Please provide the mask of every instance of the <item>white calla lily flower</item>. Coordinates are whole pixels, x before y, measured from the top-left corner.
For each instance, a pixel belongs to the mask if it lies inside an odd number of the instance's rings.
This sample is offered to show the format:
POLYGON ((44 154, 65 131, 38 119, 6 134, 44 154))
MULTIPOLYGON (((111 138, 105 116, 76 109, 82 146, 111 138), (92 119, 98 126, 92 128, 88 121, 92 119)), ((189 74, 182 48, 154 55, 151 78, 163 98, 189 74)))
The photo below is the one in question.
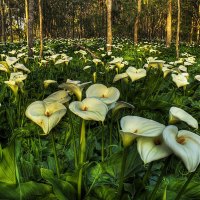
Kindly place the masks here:
POLYGON ((167 126, 163 132, 163 138, 166 145, 172 150, 174 154, 180 158, 184 163, 186 167, 189 172, 194 172, 198 166, 200 162, 200 150, 199 145, 200 147, 200 136, 192 132, 186 130, 182 130, 178 131, 178 129, 176 126, 170 125, 171 126, 167 126))
POLYGON ((13 68, 16 69, 26 71, 28 73, 32 72, 22 64, 18 63, 17 62, 14 66, 13 64, 13 68))
POLYGON ((46 80, 42 83, 44 83, 44 88, 46 88, 51 84, 57 83, 57 81, 53 80, 46 80))
POLYGON ((171 149, 165 144, 161 136, 157 137, 138 137, 137 140, 137 147, 138 153, 139 153, 141 158, 145 164, 150 163, 150 162, 164 158, 168 156, 172 153, 171 149))
POLYGON ((72 112, 80 117, 85 120, 103 121, 105 120, 106 115, 108 111, 108 108, 106 104, 105 104, 101 101, 95 98, 87 98, 82 101, 77 101, 70 103, 69 108, 72 112))
POLYGON ((187 79, 184 75, 180 74, 177 75, 173 74, 172 75, 172 79, 174 83, 175 81, 175 85, 176 84, 178 88, 181 87, 188 85, 189 83, 187 79))
POLYGON ((130 78, 131 78, 132 82, 140 79, 146 76, 146 70, 144 69, 137 69, 134 67, 129 67, 126 71, 126 72, 130 78))
POLYGON ((200 81, 200 75, 196 75, 195 78, 197 81, 200 81))
POLYGON ((121 128, 122 130, 120 131, 127 133, 131 133, 135 135, 136 136, 152 137, 156 137, 162 134, 163 131, 165 127, 164 125, 160 123, 153 120, 148 119, 136 116, 126 116, 122 118, 120 122, 121 128))
POLYGON ((0 71, 9 72, 9 69, 5 66, 2 64, 0 64, 0 71))
POLYGON ((120 80, 128 77, 128 74, 126 73, 122 73, 120 74, 116 74, 113 80, 113 84, 114 83, 120 80))
POLYGON ((198 129, 198 123, 196 119, 194 118, 188 113, 182 109, 177 107, 171 107, 169 113, 169 122, 170 124, 174 124, 180 121, 184 121, 186 123, 190 126, 196 129, 198 129))
POLYGON ((10 66, 16 63, 19 59, 18 59, 15 57, 6 57, 6 61, 9 66, 10 66))
POLYGON ((106 104, 112 104, 112 103, 117 101, 119 99, 120 93, 118 89, 114 87, 107 88, 105 85, 101 84, 94 84, 90 86, 86 91, 86 97, 91 98, 97 98, 99 99, 106 104))
POLYGON ((67 91, 61 90, 53 93, 43 100, 45 103, 49 103, 58 102, 63 104, 69 101, 70 101, 71 97, 69 96, 67 91))
POLYGON ((37 124, 38 125, 43 129, 45 135, 47 135, 59 122, 66 112, 66 108, 63 104, 56 102, 49 104, 48 104, 43 101, 38 101, 31 103, 27 108, 25 113, 27 117, 37 124))
POLYGON ((11 80, 7 81, 4 81, 4 83, 8 85, 11 89, 13 92, 16 97, 18 92, 19 87, 17 83, 16 85, 16 82, 11 80))
POLYGON ((27 74, 23 74, 22 72, 17 72, 15 73, 11 73, 10 75, 10 79, 9 80, 17 82, 21 82, 27 78, 27 74))

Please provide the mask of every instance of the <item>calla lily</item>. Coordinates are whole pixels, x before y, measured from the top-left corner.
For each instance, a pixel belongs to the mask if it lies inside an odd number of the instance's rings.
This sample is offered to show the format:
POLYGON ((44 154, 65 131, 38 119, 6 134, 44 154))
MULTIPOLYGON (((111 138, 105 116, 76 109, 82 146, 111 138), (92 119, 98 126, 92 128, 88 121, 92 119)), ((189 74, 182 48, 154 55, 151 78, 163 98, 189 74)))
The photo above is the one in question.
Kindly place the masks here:
POLYGON ((122 73, 120 74, 116 74, 113 80, 113 84, 114 83, 120 80, 128 77, 128 74, 126 73, 122 73))
POLYGON ((69 108, 72 112, 80 117, 85 120, 103 121, 105 120, 106 115, 108 111, 108 107, 101 101, 95 98, 87 98, 82 101, 83 102, 77 101, 70 103, 69 108))
POLYGON ((125 148, 131 146, 133 143, 136 137, 136 136, 131 133, 127 133, 120 131, 120 134, 122 138, 122 141, 123 145, 125 148))
POLYGON ((63 83, 58 86, 58 87, 62 89, 65 89, 71 92, 76 95, 77 98, 80 102, 82 98, 82 90, 78 85, 71 83, 63 83))
POLYGON ((120 131, 127 133, 131 133, 135 135, 136 136, 152 137, 156 137, 162 134, 163 131, 165 127, 164 125, 152 120, 136 116, 126 116, 122 118, 120 122, 122 130, 120 131))
POLYGON ((51 84, 57 83, 57 81, 53 80, 46 80, 42 83, 44 83, 44 88, 46 88, 51 84))
POLYGON ((29 105, 25 113, 27 117, 37 124, 38 125, 43 129, 45 135, 49 133, 59 122, 66 112, 66 108, 63 104, 56 102, 49 104, 48 104, 43 101, 36 101, 29 105))
POLYGON ((200 147, 199 149, 200 143, 200 136, 192 132, 186 130, 182 130, 178 131, 178 128, 175 126, 171 125, 166 127, 163 132, 163 138, 165 143, 174 153, 177 156, 183 161, 186 167, 189 172, 194 172, 199 164, 200 162, 200 147))
POLYGON ((188 113, 182 109, 181 109, 177 107, 171 107, 169 113, 169 122, 170 124, 174 124, 180 121, 184 121, 185 122, 190 126, 196 129, 198 129, 198 123, 196 119, 194 118, 188 113))
POLYGON ((180 70, 184 72, 187 72, 187 67, 183 66, 185 65, 181 65, 177 68, 180 70))
POLYGON ((172 78, 173 82, 175 82, 178 88, 181 87, 188 85, 189 83, 187 79, 184 75, 180 74, 177 75, 173 74, 172 73, 172 78))
POLYGON ((9 72, 8 68, 2 64, 0 64, 0 71, 9 72))
POLYGON ((17 72, 15 73, 11 73, 10 75, 10 79, 9 80, 17 82, 21 82, 27 78, 27 74, 23 74, 22 72, 17 72))
POLYGON ((188 63, 187 61, 183 63, 185 67, 186 66, 192 66, 193 64, 189 62, 188 63))
POLYGON ((86 66, 82 69, 85 70, 86 70, 92 67, 90 66, 86 66))
POLYGON ((16 69, 22 70, 27 72, 30 73, 31 71, 22 64, 18 63, 17 62, 14 66, 13 64, 13 68, 16 69))
POLYGON ((164 78, 169 74, 172 70, 167 67, 164 66, 162 69, 164 78))
POLYGON ((64 104, 65 103, 69 101, 70 101, 71 97, 69 96, 67 91, 61 90, 59 91, 58 91, 50 95, 42 101, 46 102, 44 103, 52 103, 56 102, 64 104))
POLYGON ((132 109, 136 108, 132 105, 126 102, 122 101, 117 101, 119 102, 114 102, 112 108, 111 106, 112 112, 112 116, 114 117, 121 109, 128 108, 132 109))
POLYGON ((200 75, 196 75, 195 78, 197 81, 200 81, 200 75))
POLYGON ((19 85, 18 87, 18 83, 17 85, 16 82, 11 80, 9 81, 4 81, 4 83, 8 85, 10 87, 13 92, 15 96, 17 96, 19 85))
POLYGON ((171 149, 165 144, 161 136, 157 137, 138 137, 137 140, 137 147, 138 153, 139 153, 141 158, 144 162, 146 164, 150 162, 164 158, 168 156, 172 153, 171 149))
POLYGON ((90 86, 86 91, 86 97, 90 98, 92 97, 100 99, 100 100, 106 104, 112 104, 112 103, 117 101, 119 99, 120 93, 118 89, 114 87, 107 88, 105 85, 101 84, 94 84, 90 86))
POLYGON ((16 63, 18 60, 16 57, 6 57, 6 61, 9 66, 10 66, 16 63))
POLYGON ((140 79, 146 76, 146 70, 144 69, 137 69, 133 67, 129 67, 126 71, 126 72, 129 76, 131 78, 132 82, 140 79))
POLYGON ((94 59, 92 60, 95 64, 96 65, 100 64, 99 63, 103 64, 103 62, 99 59, 94 59))

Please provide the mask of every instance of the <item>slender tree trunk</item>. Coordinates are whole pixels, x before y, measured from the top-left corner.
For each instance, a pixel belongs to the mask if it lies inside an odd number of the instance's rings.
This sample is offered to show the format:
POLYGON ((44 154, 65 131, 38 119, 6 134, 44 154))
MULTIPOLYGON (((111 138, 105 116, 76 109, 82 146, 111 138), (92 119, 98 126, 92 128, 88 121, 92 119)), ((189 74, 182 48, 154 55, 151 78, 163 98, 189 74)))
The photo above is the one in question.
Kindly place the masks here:
POLYGON ((180 19, 181 13, 180 0, 177 0, 178 8, 177 24, 177 28, 176 41, 176 54, 177 60, 179 57, 179 43, 180 37, 179 39, 180 35, 180 19))
POLYGON ((42 0, 40 0, 38 1, 39 7, 39 12, 40 26, 40 57, 44 56, 43 55, 43 15, 42 4, 42 0))
POLYGON ((190 37, 190 43, 191 45, 193 40, 194 26, 194 18, 192 16, 191 24, 190 37))
POLYGON ((9 23, 10 29, 10 41, 13 42, 13 35, 12 22, 12 13, 10 5, 10 0, 8 0, 9 16, 9 20, 10 24, 9 23))
POLYGON ((168 11, 167 18, 166 29, 167 33, 166 40, 166 47, 170 47, 171 46, 172 34, 172 0, 168 0, 168 11))
POLYGON ((111 44, 112 46, 112 0, 106 0, 107 12, 107 51, 111 51, 112 47, 111 44))
POLYGON ((200 33, 200 5, 199 3, 198 9, 198 13, 197 26, 197 43, 199 43, 200 33))
POLYGON ((5 4, 4 0, 1 0, 1 11, 2 25, 2 41, 5 45, 6 43, 6 34, 5 31, 6 33, 5 28, 5 4))
POLYGON ((138 43, 138 28, 140 16, 141 10, 141 0, 137 0, 137 13, 134 25, 134 45, 137 45, 138 43))
POLYGON ((31 57, 33 56, 33 49, 32 51, 33 45, 33 28, 34 12, 34 0, 25 0, 25 6, 26 20, 27 32, 27 36, 28 52, 28 56, 31 57))

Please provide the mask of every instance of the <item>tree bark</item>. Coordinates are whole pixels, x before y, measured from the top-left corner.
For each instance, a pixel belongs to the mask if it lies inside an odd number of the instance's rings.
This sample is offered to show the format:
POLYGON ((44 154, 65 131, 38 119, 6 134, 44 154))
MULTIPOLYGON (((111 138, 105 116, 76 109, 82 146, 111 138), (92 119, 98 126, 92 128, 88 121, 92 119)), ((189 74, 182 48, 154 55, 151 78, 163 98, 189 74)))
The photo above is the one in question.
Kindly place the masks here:
POLYGON ((193 40, 194 26, 194 19, 192 16, 191 23, 190 38, 190 44, 192 44, 193 40))
POLYGON ((111 51, 112 47, 112 0, 106 0, 107 14, 107 51, 111 51))
POLYGON ((168 0, 168 9, 167 18, 166 29, 167 33, 166 38, 166 47, 170 47, 171 46, 172 34, 172 0, 168 0))
POLYGON ((33 28, 34 12, 34 0, 25 0, 25 7, 26 19, 27 33, 27 37, 28 51, 28 55, 29 57, 33 57, 33 49, 32 51, 33 45, 33 28))
POLYGON ((9 21, 10 25, 9 23, 10 27, 10 41, 13 42, 13 35, 12 22, 12 12, 10 4, 10 0, 8 0, 9 16, 9 21))
POLYGON ((137 0, 137 13, 134 25, 134 45, 137 45, 138 43, 138 28, 140 16, 141 10, 141 0, 137 0))
POLYGON ((4 0, 1 0, 1 11, 2 25, 2 41, 5 45, 6 43, 6 38, 5 23, 5 4, 4 0))
POLYGON ((180 33, 180 21, 181 11, 180 4, 180 0, 177 0, 178 8, 177 23, 177 27, 176 42, 176 56, 178 60, 179 58, 179 47, 180 33))
POLYGON ((197 43, 199 43, 200 35, 200 3, 198 6, 198 13, 197 26, 197 43))
POLYGON ((40 0, 38 1, 39 7, 39 12, 40 26, 40 57, 44 56, 43 55, 43 15, 42 4, 42 0, 40 0))

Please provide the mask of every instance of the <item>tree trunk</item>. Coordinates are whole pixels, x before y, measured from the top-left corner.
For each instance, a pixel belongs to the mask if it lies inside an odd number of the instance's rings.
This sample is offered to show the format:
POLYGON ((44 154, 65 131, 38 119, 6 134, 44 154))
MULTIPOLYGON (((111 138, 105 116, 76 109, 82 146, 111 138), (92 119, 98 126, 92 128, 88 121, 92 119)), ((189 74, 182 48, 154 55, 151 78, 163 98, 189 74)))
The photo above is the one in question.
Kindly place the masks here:
POLYGON ((112 47, 112 0, 106 0, 107 12, 107 51, 111 51, 112 47))
POLYGON ((6 44, 6 40, 5 25, 5 4, 4 0, 1 0, 1 11, 2 25, 2 41, 5 45, 6 44))
POLYGON ((141 10, 141 0, 137 0, 137 13, 134 25, 134 45, 137 45, 138 43, 138 28, 140 16, 141 10))
POLYGON ((9 14, 9 19, 10 25, 9 23, 10 27, 10 41, 13 42, 13 35, 12 22, 12 13, 10 5, 10 0, 8 0, 9 14))
POLYGON ((40 26, 40 57, 44 56, 43 55, 43 17, 42 4, 42 0, 40 0, 38 1, 39 7, 39 12, 40 26))
POLYGON ((172 34, 172 0, 168 0, 168 9, 167 18, 166 29, 167 33, 166 38, 166 47, 170 47, 171 46, 172 34))
POLYGON ((190 43, 191 45, 193 40, 194 26, 194 19, 192 16, 191 23, 190 38, 190 43))
POLYGON ((181 13, 180 8, 181 10, 180 5, 180 0, 177 0, 178 8, 177 24, 177 28, 176 41, 176 56, 178 60, 179 58, 179 44, 180 30, 180 17, 181 13))
POLYGON ((199 3, 198 9, 198 13, 197 26, 197 43, 199 43, 200 33, 200 5, 199 3))
POLYGON ((33 28, 34 12, 34 0, 25 0, 25 4, 26 20, 27 32, 27 36, 28 52, 28 56, 31 57, 33 56, 33 49, 32 51, 33 45, 33 28))

